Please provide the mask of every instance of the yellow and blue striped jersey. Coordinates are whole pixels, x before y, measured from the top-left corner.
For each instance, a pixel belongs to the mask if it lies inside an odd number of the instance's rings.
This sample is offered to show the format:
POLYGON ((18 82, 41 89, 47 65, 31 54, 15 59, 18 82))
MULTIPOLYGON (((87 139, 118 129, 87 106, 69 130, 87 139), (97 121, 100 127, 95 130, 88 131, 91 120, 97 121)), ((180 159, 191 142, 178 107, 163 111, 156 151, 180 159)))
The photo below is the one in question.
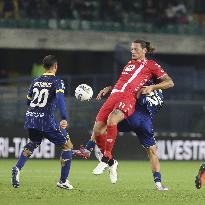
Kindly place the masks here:
POLYGON ((65 89, 64 82, 54 75, 47 73, 45 73, 45 74, 33 80, 28 91, 27 100, 28 108, 26 113, 25 122, 25 128, 33 128, 38 129, 42 131, 44 131, 52 129, 57 129, 58 125, 57 121, 56 123, 55 113, 57 106, 60 110, 62 120, 63 119, 67 120, 68 116, 64 97, 64 93, 65 89))

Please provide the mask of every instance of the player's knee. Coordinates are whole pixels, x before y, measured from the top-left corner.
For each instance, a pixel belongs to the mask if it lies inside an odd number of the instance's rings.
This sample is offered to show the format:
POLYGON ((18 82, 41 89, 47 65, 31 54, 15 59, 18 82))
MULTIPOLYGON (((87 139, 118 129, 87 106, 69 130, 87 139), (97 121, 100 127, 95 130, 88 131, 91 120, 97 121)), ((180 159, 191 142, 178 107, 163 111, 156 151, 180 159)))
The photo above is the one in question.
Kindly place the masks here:
POLYGON ((121 110, 117 109, 115 109, 115 110, 111 112, 109 116, 108 115, 107 125, 113 125, 117 124, 124 119, 124 114, 121 110))
POLYGON ((66 143, 62 145, 62 149, 65 151, 67 151, 73 149, 73 145, 71 141, 69 140, 67 141, 66 142, 66 143))
POLYGON ((72 151, 70 150, 63 150, 62 154, 61 152, 60 162, 62 167, 66 165, 66 163, 70 163, 68 162, 72 160, 72 151))
POLYGON ((95 124, 93 128, 93 131, 92 136, 98 136, 104 134, 106 131, 106 123, 101 121, 97 121, 96 123, 95 121, 95 124))
POLYGON ((93 132, 92 136, 96 136, 94 137, 101 135, 103 133, 103 129, 102 131, 101 127, 95 126, 93 130, 93 132))
POLYGON ((31 156, 34 150, 34 149, 38 147, 38 144, 32 143, 34 142, 30 142, 24 146, 23 153, 24 156, 29 157, 31 156))
POLYGON ((62 167, 64 167, 66 163, 66 160, 61 158, 60 161, 62 167))
POLYGON ((151 147, 147 148, 147 153, 149 157, 153 157, 156 156, 157 158, 157 149, 155 145, 152 145, 154 146, 149 146, 151 147))
POLYGON ((32 153, 29 149, 25 148, 23 150, 23 155, 27 157, 29 157, 33 154, 32 153))
POLYGON ((115 121, 116 120, 112 118, 108 118, 107 123, 107 125, 114 125, 118 123, 115 121))

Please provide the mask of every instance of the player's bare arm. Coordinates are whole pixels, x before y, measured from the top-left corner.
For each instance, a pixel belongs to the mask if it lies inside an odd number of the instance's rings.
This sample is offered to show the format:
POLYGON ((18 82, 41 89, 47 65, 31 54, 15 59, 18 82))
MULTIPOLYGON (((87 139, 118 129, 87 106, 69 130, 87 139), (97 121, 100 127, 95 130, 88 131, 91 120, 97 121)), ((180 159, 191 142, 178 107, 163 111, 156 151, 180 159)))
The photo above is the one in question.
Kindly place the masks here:
POLYGON ((170 76, 166 75, 161 78, 160 79, 161 82, 157 84, 144 87, 141 90, 142 94, 148 94, 154 90, 163 89, 167 89, 173 87, 174 85, 173 81, 170 76))
POLYGON ((101 100, 102 97, 111 92, 113 87, 111 86, 107 86, 109 87, 106 87, 101 90, 100 91, 97 96, 96 98, 97 100, 101 100))

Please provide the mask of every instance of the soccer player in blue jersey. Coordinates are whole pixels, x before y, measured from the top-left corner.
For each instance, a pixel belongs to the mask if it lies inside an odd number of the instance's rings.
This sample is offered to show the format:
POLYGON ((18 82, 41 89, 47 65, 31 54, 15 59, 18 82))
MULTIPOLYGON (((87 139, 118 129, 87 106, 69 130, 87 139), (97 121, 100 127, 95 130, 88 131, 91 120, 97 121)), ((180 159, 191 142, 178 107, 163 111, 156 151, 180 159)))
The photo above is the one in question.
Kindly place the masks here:
MULTIPOLYGON (((147 153, 150 160, 152 172, 153 174, 154 180, 157 190, 168 190, 168 188, 162 185, 161 182, 160 164, 157 155, 156 141, 155 141, 153 125, 153 117, 158 111, 161 107, 163 103, 163 96, 161 90, 154 90, 151 94, 147 95, 140 95, 138 99, 136 107, 136 111, 129 117, 118 124, 118 132, 127 132, 134 131, 138 137, 141 144, 146 150, 147 153)), ((81 147, 80 150, 74 150, 75 155, 80 156, 85 158, 89 158, 91 152, 95 147, 95 154, 99 161, 101 160, 102 154, 100 150, 102 141, 96 141, 96 142, 100 149, 96 148, 95 141, 97 139, 92 139, 87 142, 86 147, 81 147)), ((118 164, 116 160, 114 160, 114 164, 110 161, 109 171, 110 179, 112 183, 117 183, 117 168, 118 164)), ((100 91, 98 95, 97 99, 99 99, 104 95, 111 91, 112 87, 107 87, 100 91)), ((152 80, 147 85, 153 84, 152 80)))
POLYGON ((43 60, 43 65, 45 69, 45 73, 41 76, 33 80, 28 91, 27 101, 28 107, 26 114, 25 121, 25 127, 28 131, 28 135, 30 140, 28 144, 25 145, 23 150, 16 165, 12 169, 12 186, 17 189, 20 185, 19 177, 20 171, 23 167, 33 152, 41 143, 43 138, 46 138, 53 143, 61 147, 62 151, 60 158, 61 164, 61 174, 59 182, 57 183, 57 187, 69 190, 73 188, 73 187, 67 179, 68 177, 71 164, 72 156, 72 150, 73 146, 71 142, 68 134, 65 129, 68 125, 68 116, 64 96, 64 92, 65 88, 62 80, 55 76, 58 66, 56 57, 52 55, 47 55, 43 60), (55 111, 57 107, 60 109, 61 119, 60 123, 57 122, 55 118, 55 111))

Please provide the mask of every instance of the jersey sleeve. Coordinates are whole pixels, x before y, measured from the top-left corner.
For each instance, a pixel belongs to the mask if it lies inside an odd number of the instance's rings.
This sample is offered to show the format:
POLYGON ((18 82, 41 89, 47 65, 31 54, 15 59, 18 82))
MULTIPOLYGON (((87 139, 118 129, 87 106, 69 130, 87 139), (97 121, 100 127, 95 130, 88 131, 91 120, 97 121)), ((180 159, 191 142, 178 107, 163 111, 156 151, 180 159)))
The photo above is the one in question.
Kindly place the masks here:
POLYGON ((155 78, 159 79, 165 76, 166 74, 167 76, 167 74, 159 64, 158 64, 154 61, 152 61, 151 64, 151 71, 154 77, 157 77, 155 78))
POLYGON ((66 105, 64 94, 65 88, 63 80, 57 80, 56 87, 55 86, 56 91, 56 95, 57 105, 60 111, 61 117, 63 120, 67 120, 68 119, 68 115, 66 105))
POLYGON ((65 89, 64 81, 59 79, 58 79, 56 83, 56 93, 60 93, 58 92, 64 93, 65 89))

